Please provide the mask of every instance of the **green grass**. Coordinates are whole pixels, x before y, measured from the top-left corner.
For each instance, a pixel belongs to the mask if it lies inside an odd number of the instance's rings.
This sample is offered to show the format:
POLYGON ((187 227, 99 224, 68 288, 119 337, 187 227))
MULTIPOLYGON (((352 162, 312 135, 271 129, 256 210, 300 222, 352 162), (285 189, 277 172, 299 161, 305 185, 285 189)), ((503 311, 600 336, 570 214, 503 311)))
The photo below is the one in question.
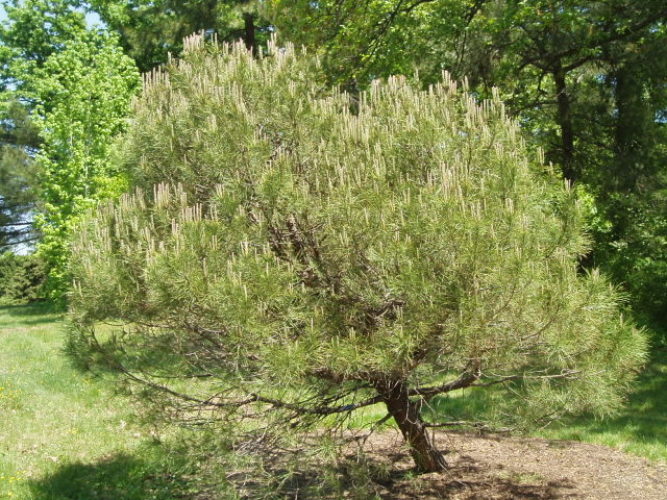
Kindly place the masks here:
MULTIPOLYGON (((603 445, 655 461, 667 462, 667 348, 659 347, 653 350, 652 357, 634 385, 634 390, 629 394, 625 406, 614 416, 599 420, 589 416, 576 418, 533 432, 533 436, 557 440, 571 440, 603 445)), ((434 405, 455 419, 469 420, 468 414, 483 414, 487 409, 488 401, 481 392, 467 391, 444 399, 439 406, 435 401, 434 405)), ((383 416, 382 412, 374 412, 369 409, 364 416, 360 415, 351 420, 356 424, 370 424, 383 416)))
MULTIPOLYGON (((591 416, 584 416, 557 423, 531 433, 532 436, 555 440, 577 441, 603 445, 652 460, 667 463, 667 344, 656 341, 650 360, 636 381, 633 390, 628 396, 626 403, 616 415, 602 419, 597 419, 591 416)), ((431 402, 432 410, 427 409, 425 413, 427 419, 437 421, 442 420, 442 415, 447 415, 447 419, 472 421, 485 419, 474 416, 489 414, 489 401, 482 389, 455 392, 450 395, 435 399, 431 402)), ((354 428, 369 428, 386 414, 380 406, 366 407, 353 415, 349 421, 350 426, 354 428)), ((394 427, 391 421, 384 424, 384 427, 394 427)), ((653 338, 660 339, 659 335, 653 331, 653 338)))
POLYGON ((62 353, 63 332, 59 315, 42 306, 0 306, 0 412, 3 422, 0 432, 0 498, 32 498, 29 485, 32 480, 53 472, 72 461, 89 461, 108 453, 131 448, 137 440, 123 423, 127 417, 123 411, 117 410, 125 405, 108 404, 113 392, 107 383, 82 376, 73 370, 62 353))
POLYGON ((160 472, 171 465, 159 446, 151 444, 151 439, 141 427, 132 424, 131 410, 126 399, 116 394, 112 381, 82 375, 74 369, 62 351, 64 332, 60 315, 51 311, 45 306, 0 306, 0 456, 0 499, 58 500, 127 499, 170 498, 169 491, 174 485, 171 477, 160 476, 160 472))
MULTIPOLYGON (((553 423, 548 427, 532 432, 532 436, 556 440, 569 440, 604 445, 654 461, 667 462, 667 349, 659 344, 653 349, 651 358, 634 384, 632 392, 628 395, 626 403, 615 415, 602 419, 586 415, 553 423)), ((437 414, 446 414, 453 420, 476 420, 473 416, 487 414, 490 408, 488 399, 482 389, 476 389, 455 393, 448 397, 436 398, 433 402, 434 411, 429 417, 438 420, 437 414)))
POLYGON ((664 347, 654 351, 650 362, 637 381, 635 391, 630 394, 626 405, 616 416, 602 420, 579 418, 565 426, 549 428, 537 433, 541 438, 573 440, 605 445, 654 460, 667 462, 667 351, 664 347))

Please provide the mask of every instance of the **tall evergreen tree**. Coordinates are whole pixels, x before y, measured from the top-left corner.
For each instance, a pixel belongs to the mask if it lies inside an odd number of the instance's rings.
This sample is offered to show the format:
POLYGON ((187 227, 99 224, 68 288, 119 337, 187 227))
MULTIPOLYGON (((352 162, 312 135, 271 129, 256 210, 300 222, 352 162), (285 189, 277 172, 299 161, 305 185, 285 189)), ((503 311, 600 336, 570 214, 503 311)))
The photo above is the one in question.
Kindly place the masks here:
POLYGON ((32 124, 26 109, 20 102, 12 101, 4 102, 0 112, 2 117, 0 124, 2 137, 0 145, 0 252, 6 249, 33 243, 36 235, 32 222, 32 218, 36 209, 37 193, 37 185, 33 157, 39 145, 39 139, 36 127, 32 124))

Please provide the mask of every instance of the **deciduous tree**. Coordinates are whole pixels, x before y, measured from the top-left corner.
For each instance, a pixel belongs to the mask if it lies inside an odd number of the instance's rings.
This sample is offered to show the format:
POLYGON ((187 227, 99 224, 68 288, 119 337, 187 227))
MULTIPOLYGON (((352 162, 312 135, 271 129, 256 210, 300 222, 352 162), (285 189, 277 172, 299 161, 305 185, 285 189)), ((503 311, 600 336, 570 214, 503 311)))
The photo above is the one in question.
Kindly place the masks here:
POLYGON ((182 49, 182 39, 193 33, 205 32, 209 37, 214 36, 220 40, 235 41, 242 38, 248 47, 256 50, 260 45, 266 43, 269 33, 269 24, 263 19, 258 10, 258 0, 136 0, 132 1, 118 0, 90 0, 90 8, 99 14, 110 29, 118 33, 127 54, 131 56, 142 71, 148 71, 167 61, 169 54, 177 56, 182 49))
POLYGON ((125 173, 114 167, 110 159, 112 143, 116 135, 124 129, 131 99, 139 83, 139 76, 133 61, 123 53, 113 37, 105 34, 89 33, 71 41, 59 52, 50 56, 43 66, 36 72, 33 85, 38 105, 35 112, 41 132, 42 144, 36 159, 39 170, 42 207, 36 221, 42 235, 39 250, 50 269, 50 284, 57 296, 61 296, 69 286, 68 268, 70 231, 87 208, 97 201, 120 195, 126 187, 125 173))
POLYGON ((5 148, 6 171, 13 182, 6 186, 21 187, 14 193, 32 194, 32 202, 15 222, 31 230, 34 223, 42 238, 37 248, 50 271, 49 283, 55 296, 62 296, 68 287, 67 266, 70 229, 83 211, 97 200, 121 193, 124 186, 122 174, 109 166, 110 145, 114 137, 124 126, 130 100, 138 86, 139 76, 134 61, 124 55, 116 37, 100 29, 87 27, 81 1, 73 0, 30 0, 3 2, 8 16, 0 30, 0 80, 4 86, 4 98, 21 112, 7 117, 5 127, 16 137, 24 122, 32 124, 33 135, 28 143, 14 138, 5 148), (29 190, 25 180, 29 177, 36 180, 29 190))

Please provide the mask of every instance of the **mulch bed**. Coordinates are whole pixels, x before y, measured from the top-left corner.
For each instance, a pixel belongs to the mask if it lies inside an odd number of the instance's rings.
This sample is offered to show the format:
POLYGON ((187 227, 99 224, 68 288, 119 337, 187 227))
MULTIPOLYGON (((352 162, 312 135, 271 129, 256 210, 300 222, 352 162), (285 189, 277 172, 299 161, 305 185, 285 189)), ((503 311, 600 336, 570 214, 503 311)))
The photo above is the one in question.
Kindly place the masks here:
POLYGON ((575 442, 455 433, 437 433, 436 438, 439 449, 449 450, 446 456, 451 469, 446 472, 421 475, 416 478, 410 474, 412 462, 402 446, 400 436, 394 432, 383 432, 371 436, 364 445, 365 451, 378 461, 391 461, 392 477, 376 487, 376 494, 384 499, 398 500, 409 499, 438 499, 445 498, 457 500, 484 499, 605 499, 667 500, 667 464, 651 464, 644 459, 602 446, 575 442))

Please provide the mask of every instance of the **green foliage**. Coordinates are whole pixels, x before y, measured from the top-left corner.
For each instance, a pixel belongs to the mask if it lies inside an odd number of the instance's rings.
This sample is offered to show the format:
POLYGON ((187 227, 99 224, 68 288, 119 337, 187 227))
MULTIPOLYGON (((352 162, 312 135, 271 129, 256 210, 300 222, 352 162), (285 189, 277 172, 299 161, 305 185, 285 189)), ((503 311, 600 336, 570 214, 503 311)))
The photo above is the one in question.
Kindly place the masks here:
POLYGON ((317 65, 290 49, 271 48, 270 55, 256 60, 243 47, 201 49, 201 39, 193 38, 185 59, 149 77, 125 143, 123 169, 131 169, 134 193, 99 209, 81 226, 72 255, 76 283, 71 302, 76 342, 106 356, 112 365, 169 398, 177 396, 241 419, 249 415, 237 407, 256 402, 275 409, 277 417, 308 422, 329 414, 346 414, 360 404, 385 403, 412 446, 420 468, 420 440, 392 404, 399 400, 419 417, 420 399, 469 386, 492 384, 504 392, 495 407, 500 417, 513 422, 535 422, 585 410, 605 414, 616 408, 643 357, 645 338, 618 316, 618 295, 597 271, 580 277, 576 261, 589 247, 582 230, 582 210, 573 193, 545 167, 531 160, 516 123, 508 118, 497 97, 480 104, 448 78, 425 91, 401 78, 375 82, 356 98, 337 90, 325 91, 316 82, 317 65), (119 323, 115 335, 96 336, 96 325, 101 321, 119 323))
POLYGON ((631 294, 635 310, 655 320, 664 320, 667 292, 665 276, 664 210, 655 207, 665 189, 664 146, 665 142, 667 94, 664 82, 667 77, 667 10, 662 0, 615 0, 607 1, 551 0, 522 1, 510 0, 396 0, 365 2, 324 0, 315 2, 271 0, 265 4, 266 14, 276 25, 281 36, 320 52, 328 78, 352 88, 365 88, 372 79, 398 73, 410 75, 416 70, 427 84, 438 79, 443 68, 459 79, 467 78, 475 95, 489 97, 492 87, 499 87, 510 112, 518 117, 532 144, 545 150, 547 160, 555 163, 567 179, 583 183, 595 197, 598 213, 610 227, 608 232, 596 232, 593 253, 585 261, 600 266, 631 294))
POLYGON ((605 214, 610 222, 596 228, 595 236, 598 241, 594 257, 606 271, 624 285, 629 292, 635 310, 642 316, 642 320, 659 328, 663 328, 667 323, 667 285, 667 197, 667 188, 654 190, 653 186, 648 193, 643 193, 642 198, 625 196, 619 193, 608 196, 605 214))
POLYGON ((46 270, 44 265, 39 258, 33 255, 18 255, 8 252, 0 254, 0 303, 4 304, 36 300, 43 297, 43 286, 46 276, 46 270))
MULTIPOLYGON (((113 137, 123 129, 130 101, 138 86, 139 76, 134 63, 122 51, 116 38, 102 31, 87 28, 80 1, 72 0, 30 0, 5 2, 7 18, 0 31, 0 58, 3 62, 2 81, 7 86, 6 99, 22 109, 23 116, 29 116, 33 135, 30 143, 13 138, 7 150, 13 154, 6 169, 13 182, 9 186, 15 187, 31 201, 16 219, 31 230, 34 223, 42 239, 37 250, 49 269, 49 285, 53 297, 61 298, 68 287, 67 266, 69 238, 71 229, 82 212, 98 200, 115 196, 124 190, 126 184, 122 174, 108 165, 108 158, 113 137)), ((22 122, 10 116, 5 125, 15 134, 22 122)))
POLYGON ((1 2, 7 16, 0 27, 0 83, 2 87, 0 112, 2 135, 2 144, 0 164, 0 250, 10 246, 18 246, 33 242, 38 237, 32 222, 35 211, 39 188, 33 158, 40 144, 39 131, 31 115, 34 104, 32 86, 34 73, 65 41, 83 30, 85 25, 83 15, 72 10, 71 2, 44 0, 28 0, 24 2, 9 0, 1 2))
MULTIPOLYGON (((583 441, 612 447, 657 461, 667 461, 667 402, 664 397, 667 386, 667 353, 663 347, 654 350, 651 361, 638 380, 637 389, 630 395, 628 403, 622 412, 610 419, 602 420, 587 418, 578 418, 565 424, 538 431, 540 435, 545 438, 583 441)), ((660 337, 660 332, 654 332, 654 337, 660 337)))
POLYGON ((86 26, 84 14, 74 9, 81 3, 76 0, 3 0, 2 4, 7 16, 0 30, 0 39, 2 43, 0 50, 0 59, 2 66, 1 79, 4 85, 10 84, 19 89, 31 88, 31 75, 44 64, 50 55, 59 51, 72 38, 85 32, 86 26))
POLYGON ((98 13, 110 29, 118 33, 126 53, 132 57, 142 71, 148 71, 167 61, 169 54, 179 55, 183 47, 182 40, 193 33, 207 32, 207 36, 215 35, 219 40, 235 41, 242 37, 248 46, 257 47, 266 43, 268 34, 267 23, 258 14, 257 7, 261 2, 254 0, 157 0, 141 0, 130 2, 123 0, 90 0, 92 10, 98 13))
POLYGON ((327 76, 334 82, 347 85, 364 87, 375 78, 398 74, 412 74, 417 68, 424 82, 431 83, 439 80, 444 67, 460 77, 455 67, 460 58, 454 41, 464 33, 474 3, 467 0, 414 1, 408 2, 398 0, 359 2, 352 0, 327 0, 314 2, 306 0, 271 0, 263 4, 263 12, 277 26, 280 36, 299 45, 304 45, 321 54, 327 76))
POLYGON ((40 103, 36 110, 42 138, 42 147, 36 159, 40 172, 41 195, 43 209, 37 218, 37 225, 43 235, 39 250, 51 269, 50 285, 57 296, 68 287, 67 268, 69 234, 81 214, 97 200, 118 196, 126 186, 123 172, 110 165, 109 158, 113 139, 124 128, 131 98, 138 84, 138 74, 134 63, 122 53, 114 38, 104 34, 89 33, 68 43, 61 51, 52 55, 36 73, 34 87, 40 103))

